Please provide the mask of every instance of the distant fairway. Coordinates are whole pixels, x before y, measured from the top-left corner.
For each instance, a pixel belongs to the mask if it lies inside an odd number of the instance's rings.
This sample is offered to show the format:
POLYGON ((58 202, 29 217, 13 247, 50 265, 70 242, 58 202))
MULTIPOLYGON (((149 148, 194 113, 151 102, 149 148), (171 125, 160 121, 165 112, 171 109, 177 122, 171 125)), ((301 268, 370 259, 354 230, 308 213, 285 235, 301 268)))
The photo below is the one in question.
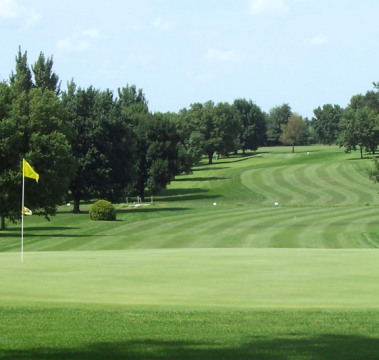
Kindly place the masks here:
POLYGON ((0 233, 0 359, 29 358, 102 359, 114 350, 112 358, 149 359, 232 359, 256 358, 266 360, 299 359, 376 359, 379 337, 379 194, 379 187, 367 178, 367 169, 372 166, 370 159, 359 160, 359 154, 346 154, 335 146, 295 147, 294 155, 288 147, 263 148, 255 155, 236 155, 196 167, 192 175, 180 175, 151 203, 148 195, 144 206, 122 203, 117 205, 117 222, 91 222, 86 212, 90 205, 82 204, 83 215, 71 214, 72 206, 62 206, 50 222, 35 216, 25 218, 24 263, 20 263, 20 226, 9 224, 7 230, 0 233), (38 335, 38 341, 22 335, 24 330, 38 335), (365 356, 361 357, 363 343, 366 350, 365 356), (121 335, 128 333, 126 344, 121 335))

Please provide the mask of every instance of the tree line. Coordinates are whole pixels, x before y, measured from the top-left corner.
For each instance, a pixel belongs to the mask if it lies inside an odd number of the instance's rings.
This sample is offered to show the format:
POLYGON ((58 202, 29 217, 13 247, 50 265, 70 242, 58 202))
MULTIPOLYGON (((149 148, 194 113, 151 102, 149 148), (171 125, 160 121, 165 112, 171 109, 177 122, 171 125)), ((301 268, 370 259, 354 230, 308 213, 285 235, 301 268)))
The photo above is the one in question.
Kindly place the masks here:
MULTIPOLYGON (((343 111, 337 106, 326 105, 315 110, 315 117, 311 121, 294 112, 288 104, 275 106, 267 114, 251 100, 237 99, 231 104, 224 102, 194 103, 176 113, 150 112, 145 94, 134 85, 127 85, 114 91, 80 87, 72 80, 68 82, 66 90, 62 91, 59 77, 53 70, 53 57, 46 58, 42 52, 32 66, 28 65, 27 53, 19 49, 15 62, 15 70, 11 72, 8 81, 0 81, 0 207, 1 229, 5 229, 5 218, 16 222, 20 217, 20 190, 22 181, 21 162, 24 157, 40 175, 40 183, 26 180, 25 205, 36 213, 48 218, 56 213, 58 205, 70 196, 74 203, 74 212, 80 212, 80 202, 94 197, 107 199, 114 202, 125 196, 139 196, 143 199, 147 188, 151 194, 156 194, 180 174, 190 172, 204 155, 211 165, 215 156, 228 156, 232 153, 254 151, 265 145, 293 145, 300 145, 315 141, 326 143, 336 143, 337 135, 349 128, 348 119, 376 119, 373 112, 377 92, 369 95, 354 98, 348 108, 343 111)), ((373 152, 377 145, 371 134, 371 142, 367 145, 373 152)), ((352 140, 345 149, 355 150, 352 140)))

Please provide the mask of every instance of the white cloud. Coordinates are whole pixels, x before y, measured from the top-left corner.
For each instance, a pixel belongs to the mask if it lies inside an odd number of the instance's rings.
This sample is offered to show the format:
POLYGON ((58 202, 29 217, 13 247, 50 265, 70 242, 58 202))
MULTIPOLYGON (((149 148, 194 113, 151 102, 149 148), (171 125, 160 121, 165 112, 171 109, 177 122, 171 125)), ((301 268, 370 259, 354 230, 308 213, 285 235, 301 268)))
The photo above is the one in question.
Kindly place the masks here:
POLYGON ((18 4, 15 0, 0 0, 0 17, 11 20, 15 20, 19 21, 20 19, 25 22, 25 26, 31 26, 38 22, 41 16, 34 8, 27 8, 18 4))
POLYGON ((158 29, 160 30, 167 31, 172 29, 173 28, 172 24, 160 18, 158 18, 153 22, 153 26, 158 29))
POLYGON ((251 14, 256 15, 266 15, 283 16, 288 14, 290 9, 288 5, 286 4, 285 0, 252 0, 250 3, 250 10, 251 14))
POLYGON ((13 18, 20 17, 26 10, 26 8, 17 4, 15 0, 0 0, 0 16, 6 18, 13 18))
POLYGON ((234 51, 221 51, 210 49, 206 52, 205 58, 206 60, 226 62, 237 62, 245 60, 245 56, 234 51))
POLYGON ((74 52, 80 52, 88 50, 92 45, 92 40, 100 37, 100 33, 97 29, 93 28, 83 30, 79 27, 77 27, 75 32, 70 36, 57 42, 57 48, 59 52, 67 52, 65 53, 74 52))
POLYGON ((325 44, 325 43, 329 42, 329 39, 324 36, 323 34, 320 34, 315 37, 311 39, 308 39, 304 42, 308 45, 314 46, 321 45, 325 44))

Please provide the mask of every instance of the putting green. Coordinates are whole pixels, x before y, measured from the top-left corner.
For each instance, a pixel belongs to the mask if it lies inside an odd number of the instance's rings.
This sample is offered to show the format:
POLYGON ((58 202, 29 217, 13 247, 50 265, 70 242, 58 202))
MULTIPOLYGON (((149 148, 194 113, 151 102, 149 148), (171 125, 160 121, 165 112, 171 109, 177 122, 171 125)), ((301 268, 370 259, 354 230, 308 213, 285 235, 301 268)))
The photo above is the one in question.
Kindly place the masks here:
POLYGON ((25 253, 23 265, 17 253, 0 253, 1 272, 0 287, 0 304, 5 305, 31 305, 105 307, 153 307, 175 309, 274 309, 283 308, 358 309, 379 308, 379 252, 374 250, 325 250, 293 249, 192 249, 146 250, 122 251, 90 251, 25 253))

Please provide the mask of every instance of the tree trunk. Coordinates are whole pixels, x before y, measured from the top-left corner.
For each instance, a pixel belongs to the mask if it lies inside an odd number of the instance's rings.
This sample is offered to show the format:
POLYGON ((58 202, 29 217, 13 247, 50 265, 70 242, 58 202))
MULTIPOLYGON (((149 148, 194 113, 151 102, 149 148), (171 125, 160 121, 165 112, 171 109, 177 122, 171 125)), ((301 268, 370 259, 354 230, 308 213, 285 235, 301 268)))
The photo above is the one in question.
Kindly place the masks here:
POLYGON ((361 146, 360 151, 361 159, 363 159, 363 149, 361 146))
POLYGON ((245 156, 245 149, 243 147, 242 152, 243 150, 243 156, 245 156))
POLYGON ((82 212, 80 210, 80 197, 78 196, 74 196, 74 206, 73 213, 78 213, 82 212))
POLYGON ((144 202, 145 188, 144 184, 141 184, 139 191, 141 200, 141 202, 144 202))
POLYGON ((5 216, 3 215, 1 215, 1 225, 0 230, 5 230, 5 216))
POLYGON ((213 154, 214 153, 210 153, 209 155, 208 153, 209 164, 212 164, 213 154))
POLYGON ((292 153, 294 153, 294 145, 292 145, 292 153))

